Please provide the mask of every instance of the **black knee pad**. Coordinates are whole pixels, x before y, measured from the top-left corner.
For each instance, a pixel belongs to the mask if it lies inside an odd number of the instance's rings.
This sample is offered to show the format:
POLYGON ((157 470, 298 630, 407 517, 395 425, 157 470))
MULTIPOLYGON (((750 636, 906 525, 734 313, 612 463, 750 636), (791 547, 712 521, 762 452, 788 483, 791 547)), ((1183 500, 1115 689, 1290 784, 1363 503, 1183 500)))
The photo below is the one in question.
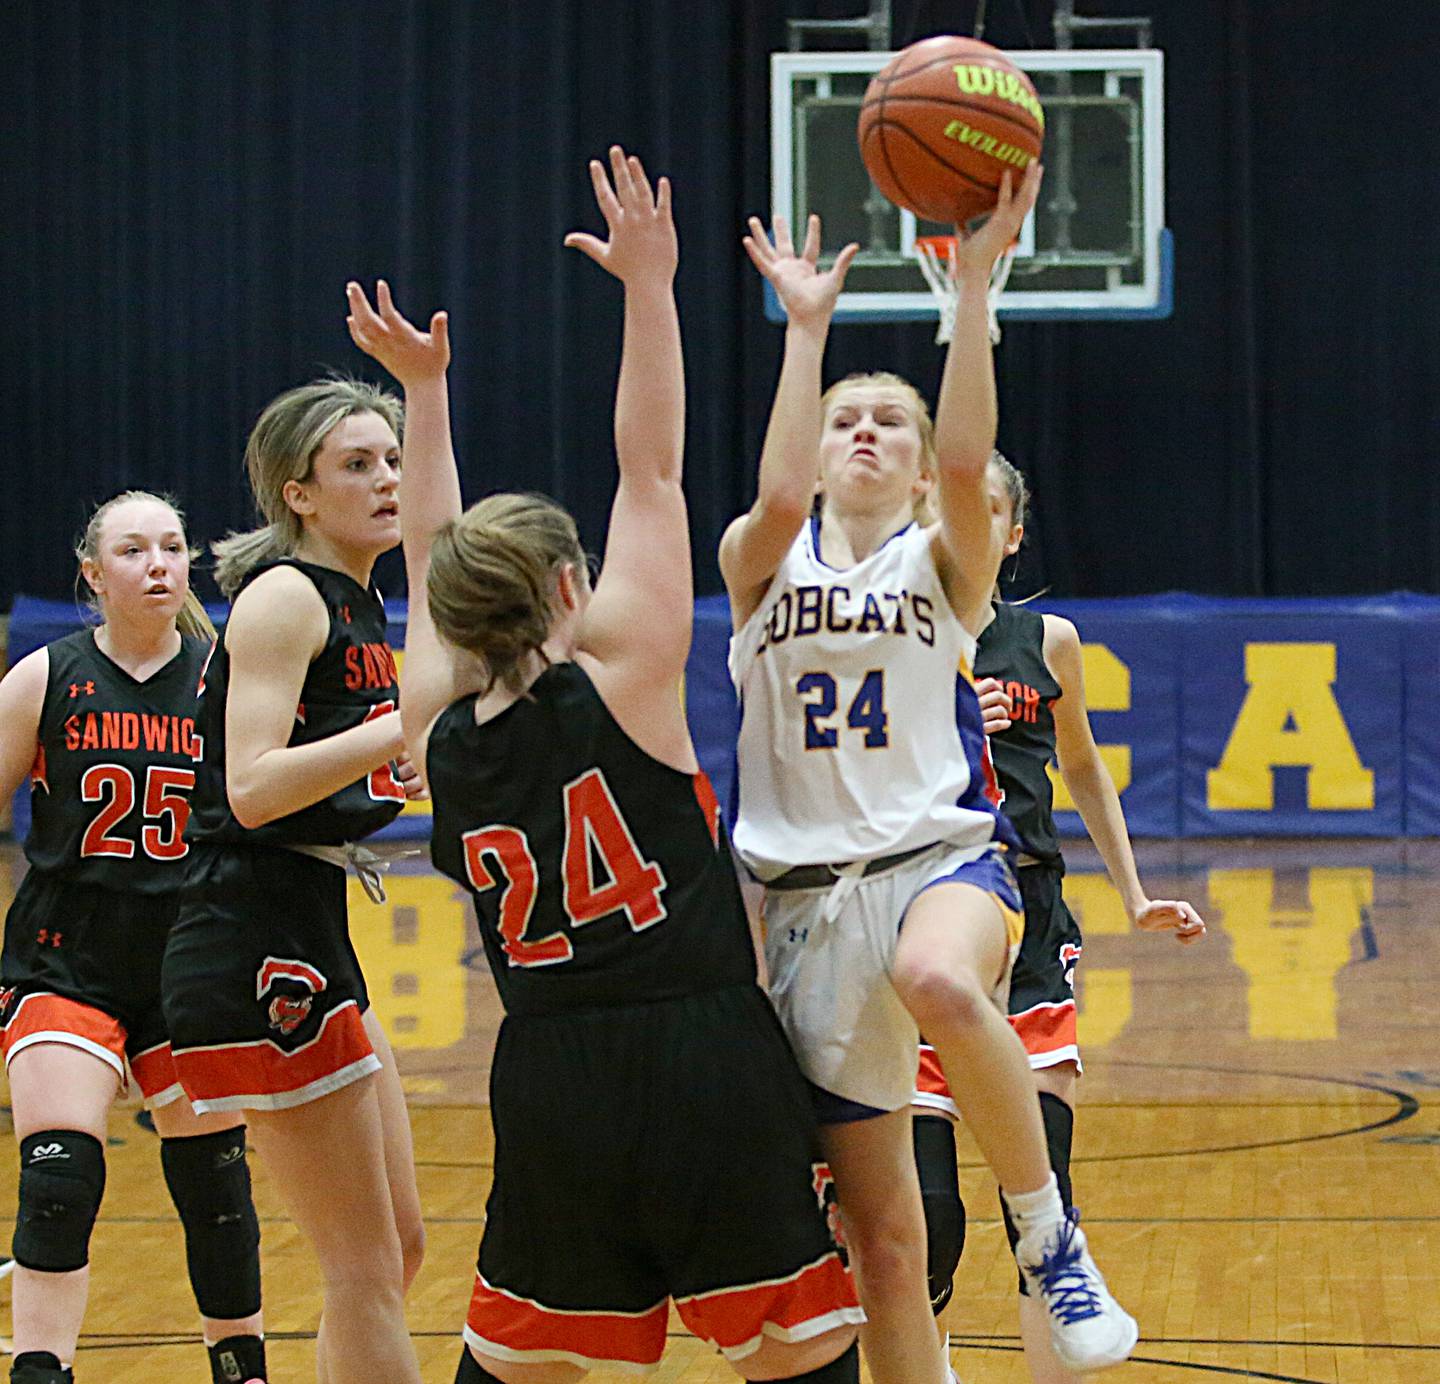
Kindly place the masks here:
POLYGON ((261 1286, 259 1256, 260 1231, 251 1193, 250 1177, 245 1155, 245 1132, 243 1126, 213 1134, 161 1140, 161 1159, 165 1180, 184 1229, 189 1275, 199 1310, 206 1318, 228 1320, 246 1318, 261 1310, 261 1286))
POLYGON ((966 1213, 960 1194, 954 1129, 950 1120, 942 1116, 916 1115, 912 1121, 915 1154, 925 1216, 927 1247, 927 1276, 932 1309, 937 1316, 947 1305, 953 1293, 953 1278, 963 1251, 966 1231, 966 1213))
POLYGON ((88 1264, 90 1238, 106 1184, 104 1146, 92 1135, 76 1130, 51 1130, 27 1136, 21 1143, 18 1206, 12 1253, 16 1262, 29 1269, 45 1272, 72 1272, 88 1264))
MULTIPOLYGON (((1070 1170, 1074 1116, 1073 1110, 1064 1100, 1050 1092, 1040 1092, 1039 1099, 1050 1164, 1056 1177, 1060 1199, 1067 1211, 1073 1206, 1070 1170)), ((1001 1208, 1012 1253, 1018 1243, 1019 1235, 1003 1196, 1000 1197, 1001 1208)), ((1019 1277, 1019 1292, 1029 1295, 1022 1273, 1019 1277)))
POLYGON ((859 1384, 859 1344, 853 1342, 848 1348, 828 1364, 802 1374, 783 1377, 774 1384, 859 1384))

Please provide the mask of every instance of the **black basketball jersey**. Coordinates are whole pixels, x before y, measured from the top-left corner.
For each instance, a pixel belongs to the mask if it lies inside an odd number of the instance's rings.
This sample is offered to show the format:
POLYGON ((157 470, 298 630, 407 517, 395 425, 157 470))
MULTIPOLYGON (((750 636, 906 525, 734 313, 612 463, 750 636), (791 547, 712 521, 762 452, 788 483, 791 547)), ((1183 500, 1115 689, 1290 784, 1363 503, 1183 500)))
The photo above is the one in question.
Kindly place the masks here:
POLYGON ((1062 691, 1043 659, 1044 628, 1041 613, 1001 602, 994 605, 995 617, 979 637, 974 673, 976 678, 996 678, 1005 686, 1013 705, 1010 728, 990 737, 992 756, 1003 799, 1001 808, 1016 829, 1026 853, 1041 861, 1064 868, 1053 818, 1053 793, 1046 767, 1055 760, 1056 744, 1053 704, 1062 691))
MULTIPOLYGON (((386 637, 386 621, 381 598, 373 586, 367 590, 336 569, 289 558, 257 567, 246 578, 245 586, 273 566, 286 565, 301 571, 317 588, 330 615, 326 644, 307 669, 288 746, 298 746, 323 740, 398 707, 398 671, 386 637)), ((189 833, 192 841, 228 841, 270 845, 292 844, 337 845, 363 838, 392 820, 404 804, 404 793, 387 764, 320 801, 254 829, 243 828, 232 814, 227 794, 225 725, 230 663, 222 635, 201 681, 200 724, 204 745, 189 833)))
POLYGON ((474 723, 475 696, 458 700, 437 718, 427 745, 427 775, 434 806, 433 861, 474 895, 483 944, 508 1014, 538 1014, 655 1001, 755 981, 755 960, 739 888, 717 802, 703 773, 692 776, 663 765, 640 749, 621 729, 582 667, 564 662, 547 669, 523 697, 483 726, 474 723))
POLYGON ((180 889, 183 872, 172 867, 188 853, 184 837, 202 744, 196 728, 198 681, 211 645, 207 639, 183 638, 177 655, 142 683, 102 653, 88 627, 48 645, 49 670, 31 779, 32 821, 24 851, 34 870, 64 873, 68 881, 155 895, 180 889))

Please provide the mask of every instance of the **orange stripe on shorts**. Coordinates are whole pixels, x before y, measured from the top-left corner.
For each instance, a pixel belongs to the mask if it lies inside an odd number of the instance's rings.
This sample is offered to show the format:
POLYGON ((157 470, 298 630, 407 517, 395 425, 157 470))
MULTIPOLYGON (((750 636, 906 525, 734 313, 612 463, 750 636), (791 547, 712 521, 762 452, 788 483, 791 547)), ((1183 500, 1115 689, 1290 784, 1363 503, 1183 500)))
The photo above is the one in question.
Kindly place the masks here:
POLYGON ((477 1273, 466 1320, 467 1329, 482 1341, 521 1355, 553 1356, 558 1352, 596 1362, 614 1362, 646 1367, 658 1364, 664 1350, 668 1311, 666 1299, 638 1313, 554 1309, 493 1286, 477 1273))
POLYGON ((1021 1039, 1028 1054, 1041 1055, 1077 1045, 1077 1024, 1076 1007, 1073 999, 1061 1002, 1039 1004, 1020 1014, 1009 1016, 1009 1021, 1021 1039))
POLYGON ((776 1335, 782 1340, 805 1339, 820 1332, 859 1319, 859 1304, 853 1277, 834 1251, 786 1278, 676 1299, 676 1308, 685 1325, 699 1337, 742 1359, 764 1334, 776 1335))
POLYGON ((206 1102, 252 1095, 278 1095, 297 1092, 360 1061, 373 1053, 357 1004, 350 1000, 326 1015, 315 1039, 289 1054, 268 1040, 175 1051, 174 1063, 191 1101, 206 1102))

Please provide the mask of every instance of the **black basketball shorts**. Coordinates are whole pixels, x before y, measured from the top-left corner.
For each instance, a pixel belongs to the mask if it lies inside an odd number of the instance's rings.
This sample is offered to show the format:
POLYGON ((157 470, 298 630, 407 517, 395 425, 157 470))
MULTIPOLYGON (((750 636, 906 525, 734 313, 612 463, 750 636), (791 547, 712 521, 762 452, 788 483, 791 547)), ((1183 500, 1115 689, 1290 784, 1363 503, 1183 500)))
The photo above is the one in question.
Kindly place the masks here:
POLYGON ((164 1010, 179 1078, 197 1111, 288 1108, 323 1096, 380 1069, 361 1018, 369 1004, 363 977, 348 934, 346 873, 339 866, 282 848, 200 844, 191 847, 178 915, 165 952, 162 979, 164 1010))
POLYGON ((17 1053, 36 1043, 57 1042, 89 1051, 115 1069, 124 1089, 132 1073, 148 1106, 164 1105, 181 1096, 161 1007, 161 960, 175 915, 176 893, 141 894, 68 881, 61 875, 32 869, 24 878, 6 919, 3 959, 0 963, 0 1039, 7 1067, 17 1053))
POLYGON ((819 1153, 810 1095, 766 998, 749 984, 666 1001, 548 1016, 508 1017, 502 1026, 492 1071, 491 1096, 496 1139, 495 1173, 464 1336, 475 1348, 503 1360, 649 1368, 662 1358, 670 1299, 688 1328, 738 1362, 758 1348, 763 1336, 799 1341, 863 1319, 837 1233, 831 1177, 819 1153))
POLYGON ((1042 1068, 1073 1060, 1079 1066, 1074 978, 1083 945, 1080 930, 1063 899, 1061 872, 1046 865, 1030 865, 1016 871, 1025 905, 1025 930, 1012 974, 1009 1007, 1010 1021, 1024 1043, 1032 1068, 1042 1068))

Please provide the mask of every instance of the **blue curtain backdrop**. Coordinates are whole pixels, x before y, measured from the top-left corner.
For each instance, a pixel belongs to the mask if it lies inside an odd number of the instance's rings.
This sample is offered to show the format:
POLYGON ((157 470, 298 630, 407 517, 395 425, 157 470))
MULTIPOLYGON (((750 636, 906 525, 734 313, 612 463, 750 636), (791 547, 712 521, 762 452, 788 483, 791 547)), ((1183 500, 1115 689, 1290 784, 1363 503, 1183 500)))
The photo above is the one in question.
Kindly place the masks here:
MULTIPOLYGON (((249 422, 275 392, 330 368, 371 373, 343 329, 343 281, 386 275, 410 312, 450 309, 457 352, 453 389, 466 492, 537 487, 566 501, 598 548, 613 483, 609 412, 618 347, 620 291, 596 268, 559 245, 566 229, 596 223, 583 161, 620 139, 674 178, 683 252, 679 282, 690 382, 688 479, 700 590, 717 589, 713 552, 726 520, 747 502, 781 344, 738 243, 744 214, 768 208, 768 52, 783 45, 786 17, 858 12, 863 1, 429 0, 7 0, 0 21, 9 84, 0 143, 0 366, 7 460, 0 594, 63 595, 72 579, 71 541, 91 502, 130 484, 175 490, 202 539, 251 521, 239 459, 249 422)), ((1168 59, 1168 207, 1178 249, 1177 314, 1160 325, 1015 325, 1001 346, 1002 444, 1033 477, 1039 504, 1017 587, 1086 597, 1174 589, 1237 595, 1440 590, 1440 261, 1432 247, 1440 212, 1440 127, 1431 108, 1440 11, 1430 0, 1277 6, 1260 0, 1081 0, 1082 14, 1149 12, 1168 59)), ((928 326, 836 329, 828 368, 894 367, 933 392, 939 365, 928 326)), ((974 0, 895 1, 897 41, 970 28, 974 0)), ((991 0, 987 38, 1006 46, 1048 45, 1050 5, 991 0)))

